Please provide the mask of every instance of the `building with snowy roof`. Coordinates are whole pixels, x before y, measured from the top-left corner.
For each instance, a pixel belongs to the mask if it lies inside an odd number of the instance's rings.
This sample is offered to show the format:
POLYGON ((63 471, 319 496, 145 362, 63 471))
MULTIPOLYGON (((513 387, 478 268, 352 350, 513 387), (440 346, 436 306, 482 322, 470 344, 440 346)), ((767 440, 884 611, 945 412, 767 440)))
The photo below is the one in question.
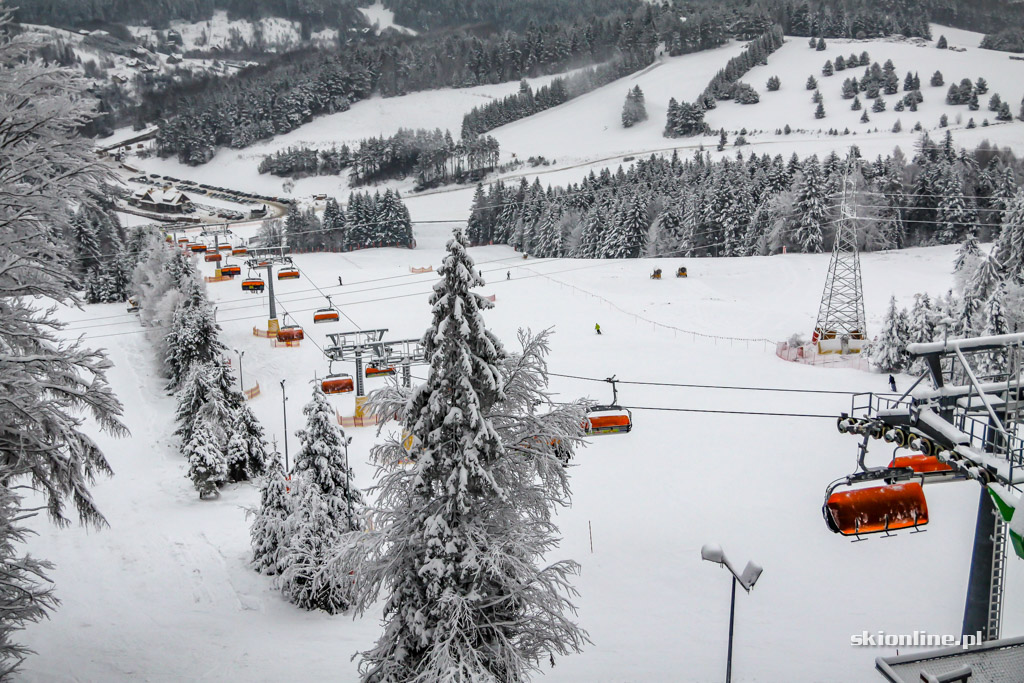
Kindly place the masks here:
POLYGON ((153 188, 135 190, 130 199, 130 203, 144 210, 162 213, 182 213, 191 208, 191 200, 184 194, 172 188, 163 189, 153 188))

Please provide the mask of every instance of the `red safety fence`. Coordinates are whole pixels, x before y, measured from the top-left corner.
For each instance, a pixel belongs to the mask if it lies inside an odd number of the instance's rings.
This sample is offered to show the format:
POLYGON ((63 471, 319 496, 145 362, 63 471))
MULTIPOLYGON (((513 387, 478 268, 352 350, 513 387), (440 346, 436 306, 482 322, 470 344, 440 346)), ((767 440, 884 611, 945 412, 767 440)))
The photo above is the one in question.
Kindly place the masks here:
POLYGON ((434 270, 432 266, 431 266, 421 268, 419 267, 410 267, 410 273, 417 274, 432 272, 434 270))
POLYGON ((229 281, 233 281, 233 276, 205 276, 204 279, 206 283, 212 283, 229 281))
POLYGON ((276 338, 276 333, 272 333, 264 329, 253 327, 253 336, 265 338, 276 338))
POLYGON ((282 341, 275 338, 272 340, 272 344, 275 348, 284 347, 300 347, 301 342, 297 340, 293 341, 282 341))
POLYGON ((362 417, 358 417, 354 416, 350 417, 343 416, 336 412, 336 416, 338 424, 344 427, 362 427, 375 426, 384 421, 378 416, 373 414, 362 417))
POLYGON ((247 400, 252 400, 261 393, 260 387, 258 383, 255 386, 249 389, 243 389, 243 394, 247 400))

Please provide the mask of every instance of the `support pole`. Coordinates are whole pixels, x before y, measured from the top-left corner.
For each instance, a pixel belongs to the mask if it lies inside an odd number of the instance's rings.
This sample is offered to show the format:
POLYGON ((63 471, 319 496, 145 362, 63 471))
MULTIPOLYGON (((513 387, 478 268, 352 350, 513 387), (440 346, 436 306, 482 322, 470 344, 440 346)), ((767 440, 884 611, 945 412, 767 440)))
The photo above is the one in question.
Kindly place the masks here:
POLYGON ((734 574, 732 578, 730 614, 729 628, 728 649, 727 660, 726 683, 731 683, 732 658, 733 646, 734 622, 735 603, 737 579, 734 574))
POLYGON ((285 390, 285 381, 283 378, 280 382, 282 393, 282 401, 284 425, 284 446, 285 470, 286 476, 290 470, 289 465, 288 443, 287 420, 286 402, 287 400, 285 390))
POLYGON ((402 368, 403 386, 406 388, 411 388, 411 363, 409 357, 405 356, 402 361, 402 368))
POLYGON ((362 357, 362 348, 357 346, 354 350, 356 373, 356 396, 360 397, 364 396, 364 371, 362 357))
POLYGON ((992 593, 994 537, 996 533, 997 513, 991 497, 984 486, 981 487, 972 555, 962 629, 962 635, 973 635, 980 631, 987 641, 989 634, 989 626, 988 622, 990 597, 992 593))

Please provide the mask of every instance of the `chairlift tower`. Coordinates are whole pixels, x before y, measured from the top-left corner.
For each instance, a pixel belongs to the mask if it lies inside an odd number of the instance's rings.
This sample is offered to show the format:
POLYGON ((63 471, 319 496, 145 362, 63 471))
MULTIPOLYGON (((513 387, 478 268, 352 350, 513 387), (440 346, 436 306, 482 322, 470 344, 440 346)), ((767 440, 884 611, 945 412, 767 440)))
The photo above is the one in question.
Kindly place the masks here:
POLYGON ((836 224, 836 233, 830 262, 812 339, 819 353, 860 353, 867 338, 860 263, 857 242, 856 213, 849 203, 849 191, 853 187, 848 170, 844 185, 841 207, 841 216, 836 224))
POLYGON ((269 335, 275 338, 280 329, 280 324, 277 318, 274 288, 274 277, 273 266, 278 265, 292 265, 292 258, 285 253, 285 247, 269 247, 249 250, 248 254, 247 267, 251 270, 267 270, 266 286, 268 290, 269 312, 267 331, 269 335))

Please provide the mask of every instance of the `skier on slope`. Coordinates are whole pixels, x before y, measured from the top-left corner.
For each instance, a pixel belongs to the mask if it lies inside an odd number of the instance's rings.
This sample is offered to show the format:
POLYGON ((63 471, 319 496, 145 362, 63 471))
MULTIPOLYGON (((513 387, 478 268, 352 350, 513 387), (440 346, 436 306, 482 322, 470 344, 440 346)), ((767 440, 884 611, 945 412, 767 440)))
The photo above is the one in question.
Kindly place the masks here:
POLYGON ((601 329, 599 324, 597 323, 595 323, 595 328, 596 334, 601 335, 601 329))
POLYGON ((510 271, 507 271, 507 278, 505 279, 510 280, 510 271))
POLYGON ((894 377, 890 374, 888 378, 889 384, 891 391, 895 393, 898 391, 894 377))
POLYGON ((338 282, 339 286, 343 286, 342 277, 340 276, 338 276, 338 282))

